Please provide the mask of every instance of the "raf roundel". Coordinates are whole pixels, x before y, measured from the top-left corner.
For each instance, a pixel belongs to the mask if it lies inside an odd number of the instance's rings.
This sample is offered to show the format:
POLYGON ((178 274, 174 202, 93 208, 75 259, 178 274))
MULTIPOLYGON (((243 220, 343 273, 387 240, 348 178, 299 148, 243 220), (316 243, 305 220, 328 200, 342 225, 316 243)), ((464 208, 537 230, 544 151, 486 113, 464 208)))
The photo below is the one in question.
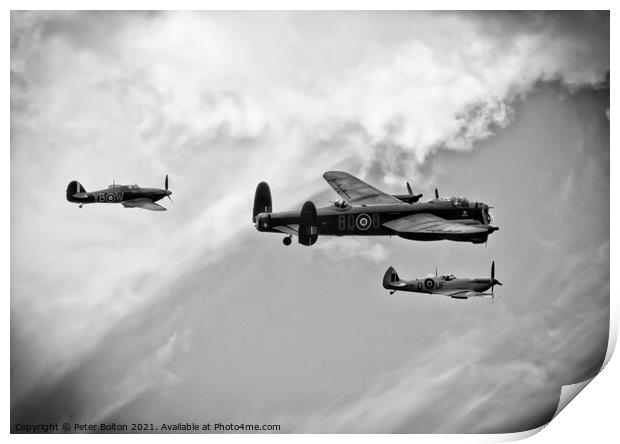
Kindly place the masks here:
POLYGON ((114 201, 115 199, 114 195, 112 194, 108 194, 107 196, 107 200, 110 202, 114 201))
POLYGON ((427 278, 426 280, 425 278, 424 284, 427 289, 432 289, 434 285, 434 283, 433 279, 427 278))
POLYGON ((370 227, 372 222, 370 216, 367 214, 361 214, 357 216, 356 220, 356 224, 357 228, 363 231, 368 230, 370 227))

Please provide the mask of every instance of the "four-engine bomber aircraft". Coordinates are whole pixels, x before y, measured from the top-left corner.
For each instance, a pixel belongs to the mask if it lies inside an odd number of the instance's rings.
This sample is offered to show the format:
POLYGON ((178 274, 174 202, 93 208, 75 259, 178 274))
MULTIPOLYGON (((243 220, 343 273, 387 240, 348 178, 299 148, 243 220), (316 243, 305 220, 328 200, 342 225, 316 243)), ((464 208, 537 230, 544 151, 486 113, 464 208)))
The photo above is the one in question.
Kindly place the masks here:
POLYGON ((446 240, 477 243, 486 243, 488 235, 499 229, 490 225, 492 219, 488 205, 480 202, 470 202, 462 197, 440 198, 436 189, 434 199, 421 203, 417 202, 422 195, 414 195, 408 183, 409 195, 391 195, 383 192, 346 172, 331 171, 324 173, 323 177, 343 200, 330 206, 317 209, 311 200, 306 202, 300 210, 272 213, 272 200, 269 185, 265 182, 260 182, 256 188, 253 211, 253 221, 258 231, 265 232, 277 232, 287 234, 283 241, 285 245, 290 245, 294 234, 298 237, 299 243, 306 246, 314 245, 320 235, 333 235, 337 236, 350 235, 396 235, 406 239, 424 241, 446 240))
POLYGON ((81 184, 77 181, 71 181, 67 187, 66 193, 66 197, 69 202, 77 203, 81 209, 84 204, 97 203, 120 203, 127 208, 141 208, 154 211, 164 211, 167 209, 155 202, 167 196, 172 202, 171 196, 172 192, 168 190, 168 175, 165 176, 165 189, 151 188, 142 188, 136 184, 132 185, 109 185, 107 189, 91 192, 87 192, 81 184))
POLYGON ((491 278, 469 279, 464 279, 456 278, 453 274, 438 276, 436 272, 434 277, 431 275, 423 279, 405 280, 400 279, 395 269, 390 266, 387 270, 383 278, 383 287, 390 290, 390 295, 397 291, 405 291, 422 293, 437 294, 457 299, 467 299, 471 297, 489 297, 494 298, 494 286, 503 284, 495 279, 495 267, 493 262, 491 268, 491 278), (491 293, 484 293, 491 287, 491 293))

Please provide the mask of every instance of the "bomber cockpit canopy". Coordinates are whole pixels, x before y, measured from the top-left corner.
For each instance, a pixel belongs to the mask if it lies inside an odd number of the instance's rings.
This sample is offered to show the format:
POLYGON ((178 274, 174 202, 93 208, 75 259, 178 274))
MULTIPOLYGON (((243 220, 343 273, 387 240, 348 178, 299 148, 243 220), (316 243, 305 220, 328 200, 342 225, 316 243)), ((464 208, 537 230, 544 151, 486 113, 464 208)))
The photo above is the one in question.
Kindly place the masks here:
POLYGON ((453 206, 458 207, 469 207, 469 203, 468 199, 462 196, 456 196, 454 197, 445 197, 437 198, 430 201, 433 202, 440 202, 451 203, 453 206))
POLYGON ((344 200, 339 200, 335 201, 332 201, 335 207, 341 209, 345 209, 349 207, 349 204, 344 200))

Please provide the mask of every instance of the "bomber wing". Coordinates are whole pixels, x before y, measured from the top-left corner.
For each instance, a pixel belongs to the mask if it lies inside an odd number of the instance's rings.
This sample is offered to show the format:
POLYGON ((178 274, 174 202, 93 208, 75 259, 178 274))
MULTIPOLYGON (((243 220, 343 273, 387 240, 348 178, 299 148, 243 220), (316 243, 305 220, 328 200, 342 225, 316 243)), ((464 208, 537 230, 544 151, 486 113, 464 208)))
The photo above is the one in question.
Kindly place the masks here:
POLYGON ((149 210, 154 211, 166 211, 166 208, 156 203, 149 199, 145 198, 141 198, 137 199, 128 200, 121 203, 126 207, 135 208, 140 208, 149 210))
POLYGON ((348 173, 337 171, 329 171, 323 174, 323 177, 342 199, 346 201, 351 205, 364 205, 387 204, 402 204, 402 201, 390 195, 383 192, 348 173))
POLYGON ((383 226, 393 230, 398 233, 416 233, 439 234, 465 234, 488 233, 488 228, 484 225, 473 225, 449 220, 427 213, 416 213, 383 223, 383 226))

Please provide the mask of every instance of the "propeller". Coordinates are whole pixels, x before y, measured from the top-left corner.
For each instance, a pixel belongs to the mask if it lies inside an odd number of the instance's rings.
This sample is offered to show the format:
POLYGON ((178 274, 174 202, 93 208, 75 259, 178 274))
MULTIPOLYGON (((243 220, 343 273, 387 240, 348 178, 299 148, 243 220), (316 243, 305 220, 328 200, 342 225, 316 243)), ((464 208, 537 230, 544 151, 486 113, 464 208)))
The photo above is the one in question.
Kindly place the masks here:
MULTIPOLYGON (((166 174, 165 179, 165 190, 168 191, 169 191, 169 181, 168 174, 166 174)), ((167 196, 171 202, 172 204, 173 202, 170 196, 170 193, 167 193, 167 196)))
POLYGON ((495 264, 493 260, 491 268, 491 280, 492 298, 494 298, 494 286, 497 285, 503 285, 502 283, 495 279, 495 264))
POLYGON ((437 277, 437 266, 435 269, 435 277, 437 277))
POLYGON ((409 182, 406 182, 406 185, 409 195, 413 195, 413 193, 412 188, 409 182))
POLYGON ((435 188, 435 198, 438 199, 439 199, 439 193, 437 188, 435 188))

